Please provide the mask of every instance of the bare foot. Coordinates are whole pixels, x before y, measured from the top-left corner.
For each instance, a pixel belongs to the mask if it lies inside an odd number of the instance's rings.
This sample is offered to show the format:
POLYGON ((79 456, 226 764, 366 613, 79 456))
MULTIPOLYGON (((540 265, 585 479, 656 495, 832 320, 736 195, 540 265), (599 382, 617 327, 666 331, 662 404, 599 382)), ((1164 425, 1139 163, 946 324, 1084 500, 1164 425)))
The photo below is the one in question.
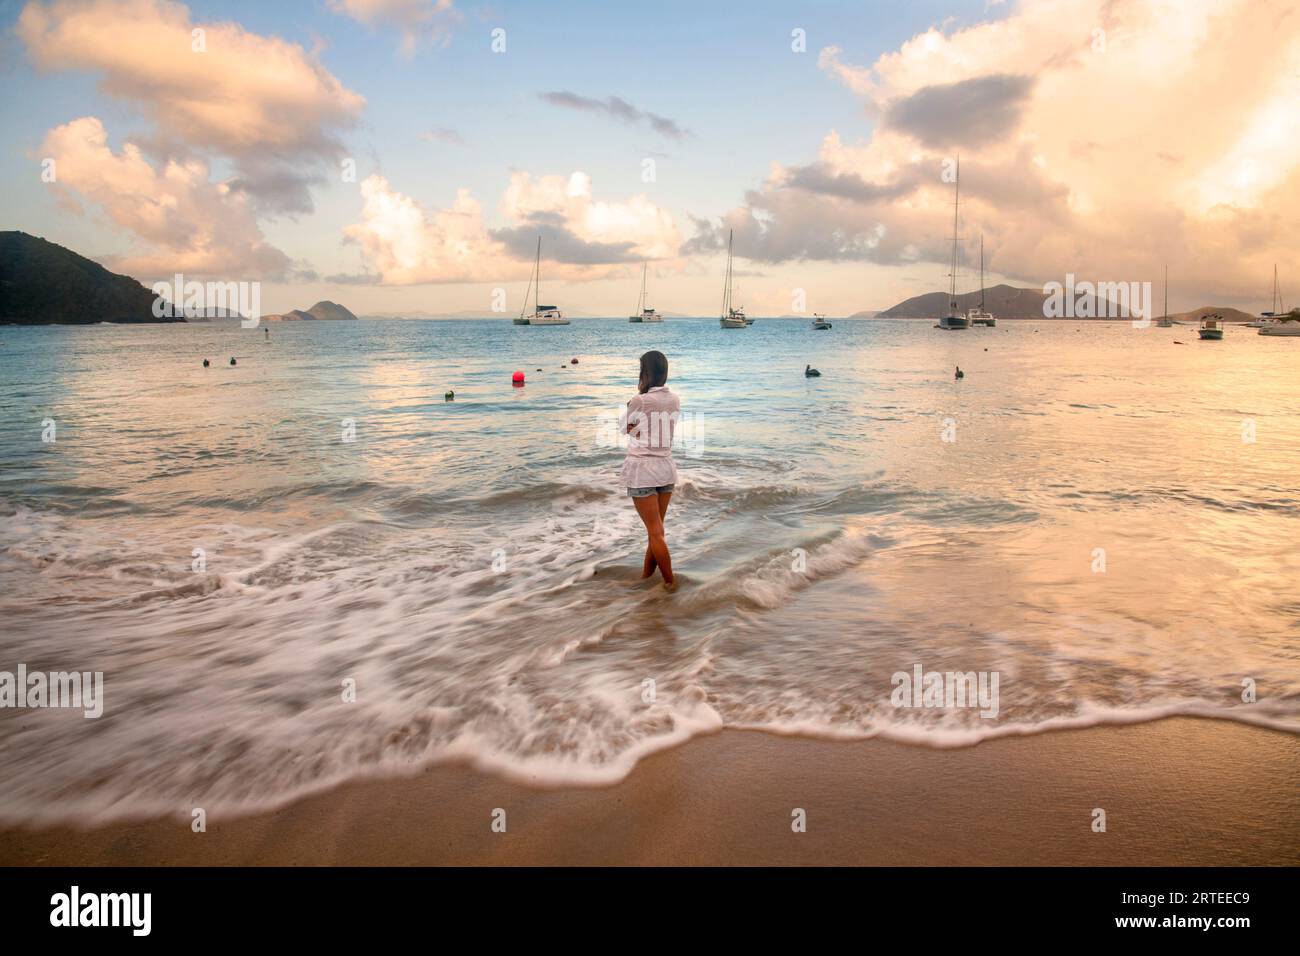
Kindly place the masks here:
POLYGON ((670 593, 675 591, 677 588, 677 581, 675 579, 671 581, 664 581, 662 586, 665 591, 670 593))

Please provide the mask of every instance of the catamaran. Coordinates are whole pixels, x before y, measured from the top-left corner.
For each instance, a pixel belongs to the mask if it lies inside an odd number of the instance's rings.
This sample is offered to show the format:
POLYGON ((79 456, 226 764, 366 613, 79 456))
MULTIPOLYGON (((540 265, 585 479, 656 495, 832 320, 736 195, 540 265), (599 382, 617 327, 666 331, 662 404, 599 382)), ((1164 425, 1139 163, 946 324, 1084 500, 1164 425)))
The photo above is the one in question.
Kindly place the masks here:
POLYGON ((1275 263, 1271 307, 1269 311, 1262 312, 1258 318, 1248 323, 1248 327, 1260 329, 1262 334, 1300 334, 1296 332, 1264 333, 1263 329, 1275 328, 1282 324, 1284 311, 1279 291, 1277 267, 1275 263))
POLYGON ((529 282, 520 316, 513 321, 517 325, 547 326, 570 325, 569 321, 556 306, 544 305, 539 303, 540 283, 540 260, 541 238, 539 235, 535 268, 529 282), (529 292, 533 293, 534 311, 530 314, 526 314, 529 292))
POLYGON ((728 248, 728 254, 720 326, 725 329, 734 328, 745 328, 749 323, 744 314, 743 308, 732 307, 733 241, 734 231, 729 231, 728 248))
POLYGON ((646 280, 648 264, 643 262, 643 278, 638 305, 638 312, 629 316, 629 323, 659 323, 663 321, 662 316, 654 309, 646 306, 646 280))
POLYGON ((1258 335, 1274 337, 1291 337, 1300 336, 1300 311, 1293 309, 1288 313, 1283 302, 1278 285, 1276 264, 1275 266, 1272 311, 1261 314, 1261 322, 1265 323, 1258 327, 1258 335))
POLYGON ((937 327, 946 330, 967 329, 970 325, 970 319, 959 311, 956 295, 959 244, 958 233, 959 187, 960 166, 958 158, 954 186, 954 220, 951 257, 949 306, 947 314, 940 318, 937 327))
POLYGON ((981 232, 980 241, 980 302, 979 307, 968 310, 967 317, 972 327, 977 326, 996 327, 996 318, 985 309, 984 270, 983 241, 981 232))

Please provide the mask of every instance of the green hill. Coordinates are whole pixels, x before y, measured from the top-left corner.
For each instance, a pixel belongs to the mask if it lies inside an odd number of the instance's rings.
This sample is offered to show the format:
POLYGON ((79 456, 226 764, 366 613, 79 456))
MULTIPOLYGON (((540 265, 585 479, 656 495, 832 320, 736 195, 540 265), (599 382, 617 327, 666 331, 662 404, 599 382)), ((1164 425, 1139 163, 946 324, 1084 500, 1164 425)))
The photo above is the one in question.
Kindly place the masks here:
POLYGON ((97 263, 61 246, 20 231, 0 231, 0 324, 93 324, 102 322, 141 323, 184 321, 180 318, 159 318, 153 315, 153 292, 131 277, 113 273, 97 263))

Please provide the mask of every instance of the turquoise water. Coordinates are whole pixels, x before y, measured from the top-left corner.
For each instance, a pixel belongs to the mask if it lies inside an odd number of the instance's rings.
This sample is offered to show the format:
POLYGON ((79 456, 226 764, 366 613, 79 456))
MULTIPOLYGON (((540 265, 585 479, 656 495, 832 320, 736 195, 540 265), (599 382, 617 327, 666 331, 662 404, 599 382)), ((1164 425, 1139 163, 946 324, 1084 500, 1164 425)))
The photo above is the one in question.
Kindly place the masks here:
POLYGON ((591 319, 556 328, 513 327, 508 321, 304 323, 247 331, 232 325, 0 328, 0 669, 103 671, 105 713, 0 709, 0 749, 13 772, 0 779, 0 817, 17 820, 88 819, 257 809, 345 779, 455 759, 534 784, 594 784, 622 778, 642 755, 725 725, 851 739, 880 735, 931 746, 969 745, 991 736, 1191 712, 1300 731, 1300 400, 1300 343, 1231 327, 1222 343, 1199 343, 1192 328, 1134 330, 1126 323, 1024 322, 946 334, 923 322, 848 322, 814 334, 803 321, 763 319, 747 330, 721 330, 713 318, 645 326, 591 319), (637 581, 645 534, 616 480, 622 457, 611 422, 634 389, 640 352, 661 348, 687 419, 667 533, 682 586, 674 595, 637 581), (894 672, 924 670, 998 673, 998 716, 961 708, 900 708, 891 703, 894 672))

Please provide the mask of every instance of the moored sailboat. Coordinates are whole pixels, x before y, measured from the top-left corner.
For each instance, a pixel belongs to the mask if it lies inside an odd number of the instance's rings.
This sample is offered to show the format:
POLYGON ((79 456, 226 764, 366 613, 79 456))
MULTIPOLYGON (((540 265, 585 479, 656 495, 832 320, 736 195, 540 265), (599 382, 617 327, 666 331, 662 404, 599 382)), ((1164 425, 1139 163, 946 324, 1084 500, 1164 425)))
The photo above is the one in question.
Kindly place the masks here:
POLYGON ((638 304, 638 311, 629 316, 629 323, 659 323, 663 321, 662 316, 653 308, 646 306, 646 280, 648 264, 643 263, 643 277, 638 304))
POLYGON ((745 328, 749 323, 744 314, 743 308, 734 307, 732 303, 733 251, 733 242, 734 232, 729 230, 728 252, 720 326, 725 329, 738 328, 745 328))
POLYGON ((1157 327, 1165 328, 1171 327, 1176 323, 1169 317, 1168 302, 1168 268, 1166 263, 1164 273, 1164 286, 1163 295, 1164 299, 1163 314, 1157 321, 1157 327))
POLYGON ((1248 327, 1256 328, 1260 330, 1259 334, 1270 335, 1295 335, 1300 334, 1300 330, 1293 331, 1284 324, 1289 322, 1289 317, 1284 314, 1284 308, 1279 291, 1277 265, 1274 265, 1274 279, 1271 302, 1269 311, 1261 312, 1258 318, 1248 323, 1248 327))
POLYGON ((959 190, 960 166, 958 158, 954 183, 954 213, 951 262, 949 276, 950 280, 949 303, 947 314, 940 319, 936 327, 946 330, 968 329, 970 324, 970 319, 959 311, 956 295, 959 244, 958 231, 959 190))
POLYGON ((539 235, 535 268, 530 278, 529 289, 533 295, 534 308, 532 314, 527 314, 528 292, 526 292, 523 308, 519 317, 513 321, 515 325, 548 326, 570 325, 569 321, 556 306, 540 304, 540 260, 541 238, 539 235))
POLYGON ((977 326, 996 327, 996 318, 985 308, 984 268, 983 241, 981 232, 980 241, 980 302, 979 307, 968 310, 967 317, 972 327, 977 326))

